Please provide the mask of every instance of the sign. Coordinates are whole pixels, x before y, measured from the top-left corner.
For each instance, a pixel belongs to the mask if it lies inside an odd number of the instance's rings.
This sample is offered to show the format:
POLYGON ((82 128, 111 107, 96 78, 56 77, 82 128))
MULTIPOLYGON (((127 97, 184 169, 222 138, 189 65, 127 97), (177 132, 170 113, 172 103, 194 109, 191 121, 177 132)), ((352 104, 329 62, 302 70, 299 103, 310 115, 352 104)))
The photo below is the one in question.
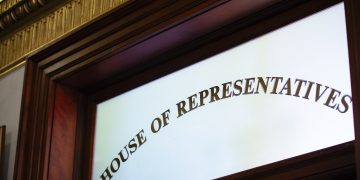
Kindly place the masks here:
POLYGON ((354 140, 352 104, 345 21, 343 4, 339 4, 320 12, 233 48, 205 60, 120 95, 98 105, 97 110, 93 179, 213 179, 299 155, 354 140))

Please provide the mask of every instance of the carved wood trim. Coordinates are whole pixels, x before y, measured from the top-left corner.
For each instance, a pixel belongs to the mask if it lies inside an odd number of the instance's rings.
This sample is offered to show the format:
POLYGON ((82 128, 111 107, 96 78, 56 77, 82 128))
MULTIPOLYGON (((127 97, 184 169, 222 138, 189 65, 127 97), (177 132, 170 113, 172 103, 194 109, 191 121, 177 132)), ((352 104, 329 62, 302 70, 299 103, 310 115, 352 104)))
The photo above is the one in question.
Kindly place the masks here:
POLYGON ((25 17, 28 16, 35 11, 41 8, 51 1, 52 0, 26 0, 24 1, 19 1, 11 7, 5 11, 0 13, 0 32, 19 21, 25 17))
POLYGON ((1 9, 3 10, 0 14, 0 77, 16 69, 15 67, 24 64, 22 60, 27 58, 27 56, 34 53, 60 40, 65 38, 90 23, 112 11, 121 8, 120 6, 125 5, 128 0, 60 0, 22 0, 20 1, 10 0, 11 2, 4 2, 0 4, 1 9))

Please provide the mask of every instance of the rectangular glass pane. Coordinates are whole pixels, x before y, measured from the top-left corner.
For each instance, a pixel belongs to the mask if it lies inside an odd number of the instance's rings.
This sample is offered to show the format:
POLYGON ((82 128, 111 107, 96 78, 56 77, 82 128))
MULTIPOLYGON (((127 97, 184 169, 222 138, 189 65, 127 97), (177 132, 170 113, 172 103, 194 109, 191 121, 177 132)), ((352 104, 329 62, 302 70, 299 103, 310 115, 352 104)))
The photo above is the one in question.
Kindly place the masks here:
POLYGON ((115 97, 97 106, 95 148, 93 172, 93 179, 152 179, 211 179, 216 178, 346 142, 354 139, 350 76, 349 70, 344 5, 339 4, 322 11, 190 66, 115 97))

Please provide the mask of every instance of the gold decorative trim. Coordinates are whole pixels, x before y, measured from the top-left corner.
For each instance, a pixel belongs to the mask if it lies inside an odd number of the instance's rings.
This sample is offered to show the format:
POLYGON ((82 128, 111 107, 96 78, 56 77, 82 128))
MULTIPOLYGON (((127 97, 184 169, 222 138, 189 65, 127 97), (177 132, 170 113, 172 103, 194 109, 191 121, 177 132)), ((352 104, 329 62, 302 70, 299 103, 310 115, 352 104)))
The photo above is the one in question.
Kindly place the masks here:
POLYGON ((15 63, 11 65, 11 64, 6 67, 4 67, 4 68, 0 70, 0 79, 10 73, 16 70, 26 64, 26 60, 20 60, 19 62, 15 62, 15 63))
MULTIPOLYGON (((46 5, 48 3, 54 0, 21 0, 23 1, 19 1, 15 4, 11 3, 7 6, 5 6, 1 9, 0 18, 0 31, 4 30, 10 26, 14 24, 23 18, 29 15, 35 11, 46 5)), ((15 1, 8 1, 11 2, 17 2, 15 1)))
POLYGON ((0 42, 0 71, 1 75, 6 74, 4 72, 10 72, 7 68, 10 64, 23 62, 20 60, 23 59, 30 53, 43 47, 47 44, 69 33, 83 25, 128 1, 129 0, 71 0, 63 6, 29 26, 25 27, 18 32, 8 37, 4 37, 0 42))
POLYGON ((0 14, 6 11, 15 5, 22 1, 23 0, 5 0, 2 2, 0 2, 0 14))

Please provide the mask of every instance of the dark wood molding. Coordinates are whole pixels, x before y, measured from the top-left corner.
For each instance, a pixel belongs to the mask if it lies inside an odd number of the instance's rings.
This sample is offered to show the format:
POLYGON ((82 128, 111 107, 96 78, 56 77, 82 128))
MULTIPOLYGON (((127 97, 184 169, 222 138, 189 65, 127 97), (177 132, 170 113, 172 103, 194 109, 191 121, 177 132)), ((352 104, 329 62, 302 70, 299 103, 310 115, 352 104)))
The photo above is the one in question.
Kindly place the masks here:
POLYGON ((21 110, 21 116, 19 130, 17 150, 17 156, 15 164, 14 179, 42 179, 45 175, 43 174, 47 167, 46 162, 48 162, 51 137, 52 121, 53 116, 54 84, 41 70, 37 68, 35 62, 28 62, 26 69, 26 76, 23 89, 23 98, 21 110))
MULTIPOLYGON (((353 107, 354 121, 355 140, 356 158, 356 162, 358 163, 357 168, 357 174, 360 175, 360 116, 360 98, 359 94, 360 90, 360 33, 359 35, 360 29, 360 2, 357 0, 345 0, 346 19, 348 36, 348 44, 350 63, 351 80, 352 88, 353 107)), ((360 176, 357 177, 360 179, 360 176)))
POLYGON ((50 147, 49 162, 48 179, 58 180, 65 179, 72 179, 74 172, 74 168, 73 163, 75 159, 75 155, 77 127, 78 126, 77 121, 79 109, 79 94, 75 91, 60 84, 57 83, 55 93, 55 101, 54 112, 52 122, 51 142, 50 147), (52 167, 63 167, 61 168, 50 168, 52 167))
POLYGON ((338 145, 328 148, 316 151, 288 159, 273 163, 269 167, 269 165, 262 166, 255 168, 231 175, 220 178, 218 179, 242 179, 246 180, 255 179, 299 179, 303 178, 308 179, 354 179, 356 178, 355 167, 356 169, 355 158, 355 154, 354 141, 349 142, 338 145))
MULTIPOLYGON (((26 68, 16 162, 14 179, 91 179, 91 174, 95 125, 96 104, 123 92, 192 64, 220 52, 323 9, 341 1, 337 0, 287 0, 237 1, 219 0, 175 1, 169 0, 155 1, 132 1, 105 16, 39 51, 35 51, 29 57, 26 68)), ((345 172, 350 166, 343 165, 352 161, 353 151, 348 151, 352 145, 346 144, 338 147, 289 160, 264 166, 259 169, 243 172, 233 177, 260 177, 261 172, 279 177, 284 177, 276 174, 280 170, 284 172, 302 160, 314 165, 314 169, 306 169, 300 170, 315 174, 317 169, 325 169, 330 166, 316 166, 324 155, 338 172, 345 172)), ((349 40, 349 45, 354 47, 350 52, 351 63, 355 63, 352 74, 355 119, 358 119, 358 90, 360 65, 355 61, 358 57, 359 24, 349 17, 358 17, 358 13, 353 9, 347 11, 350 39, 356 40, 353 46, 349 40)), ((356 7, 360 4, 354 0, 347 0, 347 9, 356 7)), ((358 138, 354 147, 359 148, 358 138)), ((356 120, 356 131, 359 132, 358 124, 356 120)))

